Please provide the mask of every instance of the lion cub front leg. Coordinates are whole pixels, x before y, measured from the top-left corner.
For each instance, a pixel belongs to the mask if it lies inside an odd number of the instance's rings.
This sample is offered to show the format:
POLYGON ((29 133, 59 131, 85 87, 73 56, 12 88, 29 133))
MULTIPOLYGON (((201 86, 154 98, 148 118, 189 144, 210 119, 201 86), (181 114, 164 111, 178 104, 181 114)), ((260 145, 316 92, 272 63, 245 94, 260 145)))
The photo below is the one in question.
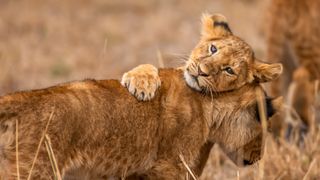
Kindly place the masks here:
POLYGON ((136 67, 123 75, 121 82, 121 84, 127 88, 131 94, 135 96, 138 100, 145 101, 151 100, 155 95, 156 90, 161 86, 161 82, 158 73, 158 69, 152 65, 148 64, 144 64, 136 67))

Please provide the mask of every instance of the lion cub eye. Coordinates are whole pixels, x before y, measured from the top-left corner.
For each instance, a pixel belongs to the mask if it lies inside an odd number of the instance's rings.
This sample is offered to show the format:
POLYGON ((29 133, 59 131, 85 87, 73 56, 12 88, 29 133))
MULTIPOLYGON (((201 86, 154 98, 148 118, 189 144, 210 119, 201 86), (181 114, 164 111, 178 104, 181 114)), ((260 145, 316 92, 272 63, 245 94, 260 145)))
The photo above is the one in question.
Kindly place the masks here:
POLYGON ((218 51, 216 47, 216 45, 215 47, 212 43, 209 47, 209 52, 210 54, 214 54, 218 51))
POLYGON ((224 69, 228 74, 232 75, 235 75, 235 73, 231 67, 227 67, 224 69))

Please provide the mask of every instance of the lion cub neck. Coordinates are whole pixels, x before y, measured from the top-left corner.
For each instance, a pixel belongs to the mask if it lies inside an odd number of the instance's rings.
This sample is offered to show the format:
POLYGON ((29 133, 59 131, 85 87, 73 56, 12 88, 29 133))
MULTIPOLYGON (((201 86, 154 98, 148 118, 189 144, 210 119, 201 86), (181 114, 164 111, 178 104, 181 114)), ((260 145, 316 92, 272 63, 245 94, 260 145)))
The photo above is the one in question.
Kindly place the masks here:
MULTIPOLYGON (((230 92, 218 93, 204 94, 192 89, 185 83, 182 70, 168 69, 160 69, 159 73, 162 85, 157 96, 165 94, 161 100, 161 104, 165 110, 164 114, 174 114, 175 117, 181 115, 185 123, 193 122, 197 121, 197 123, 201 122, 204 126, 201 132, 203 133, 204 139, 211 141, 217 141, 213 139, 209 139, 209 134, 214 134, 224 120, 232 121, 233 119, 238 118, 234 113, 243 113, 246 117, 254 114, 250 113, 250 106, 254 107, 255 99, 256 99, 255 88, 262 88, 257 84, 252 84, 244 86, 239 89, 230 92)), ((165 117, 162 121, 168 121, 170 118, 165 117)))

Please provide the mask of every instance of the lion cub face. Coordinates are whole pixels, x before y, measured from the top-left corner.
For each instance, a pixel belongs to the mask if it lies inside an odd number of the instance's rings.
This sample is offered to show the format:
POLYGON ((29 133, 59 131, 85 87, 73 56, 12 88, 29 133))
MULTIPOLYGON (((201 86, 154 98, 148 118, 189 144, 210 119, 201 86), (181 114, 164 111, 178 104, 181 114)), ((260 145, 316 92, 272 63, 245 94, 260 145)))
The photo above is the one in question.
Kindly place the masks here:
POLYGON ((246 84, 254 81, 259 82, 265 82, 270 81, 276 78, 281 74, 282 70, 281 64, 267 64, 256 62, 253 51, 249 45, 239 38, 233 35, 224 16, 218 15, 208 15, 204 14, 202 20, 202 35, 200 41, 191 54, 184 73, 185 78, 189 86, 199 91, 212 92, 222 92, 234 90, 239 88, 246 84))

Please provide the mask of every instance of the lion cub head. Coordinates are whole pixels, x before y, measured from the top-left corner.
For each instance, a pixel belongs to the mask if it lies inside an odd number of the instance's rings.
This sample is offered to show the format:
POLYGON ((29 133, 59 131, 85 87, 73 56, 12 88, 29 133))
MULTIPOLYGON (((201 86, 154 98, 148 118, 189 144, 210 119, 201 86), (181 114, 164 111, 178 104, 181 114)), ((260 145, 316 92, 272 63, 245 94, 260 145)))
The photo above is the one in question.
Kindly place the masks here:
POLYGON ((205 14, 202 18, 202 33, 200 41, 196 47, 193 50, 187 63, 184 75, 188 85, 194 89, 201 91, 223 92, 235 90, 249 83, 256 82, 267 82, 276 79, 282 72, 282 64, 267 64, 257 61, 255 57, 252 49, 248 44, 238 37, 234 36, 231 31, 225 17, 221 15, 211 15, 205 14))
MULTIPOLYGON (((209 138, 209 141, 217 142, 233 161, 238 165, 248 165, 252 164, 261 158, 262 138, 262 128, 258 118, 255 118, 252 112, 259 112, 254 108, 257 103, 255 89, 262 83, 272 81, 279 77, 282 72, 282 64, 268 64, 260 62, 256 59, 252 48, 244 41, 237 36, 233 35, 225 17, 221 15, 211 15, 205 14, 202 18, 202 32, 200 41, 191 53, 184 70, 184 76, 188 85, 195 90, 205 92, 224 93, 225 95, 231 92, 235 92, 222 102, 218 107, 224 107, 230 104, 241 103, 232 108, 232 112, 229 118, 224 118, 219 122, 219 126, 209 138), (230 96, 235 96, 240 98, 233 98, 230 96)), ((272 99, 269 104, 272 104, 275 108, 278 103, 279 99, 272 99)), ((227 113, 220 110, 218 114, 227 113)), ((222 119, 218 117, 214 119, 222 119)))

